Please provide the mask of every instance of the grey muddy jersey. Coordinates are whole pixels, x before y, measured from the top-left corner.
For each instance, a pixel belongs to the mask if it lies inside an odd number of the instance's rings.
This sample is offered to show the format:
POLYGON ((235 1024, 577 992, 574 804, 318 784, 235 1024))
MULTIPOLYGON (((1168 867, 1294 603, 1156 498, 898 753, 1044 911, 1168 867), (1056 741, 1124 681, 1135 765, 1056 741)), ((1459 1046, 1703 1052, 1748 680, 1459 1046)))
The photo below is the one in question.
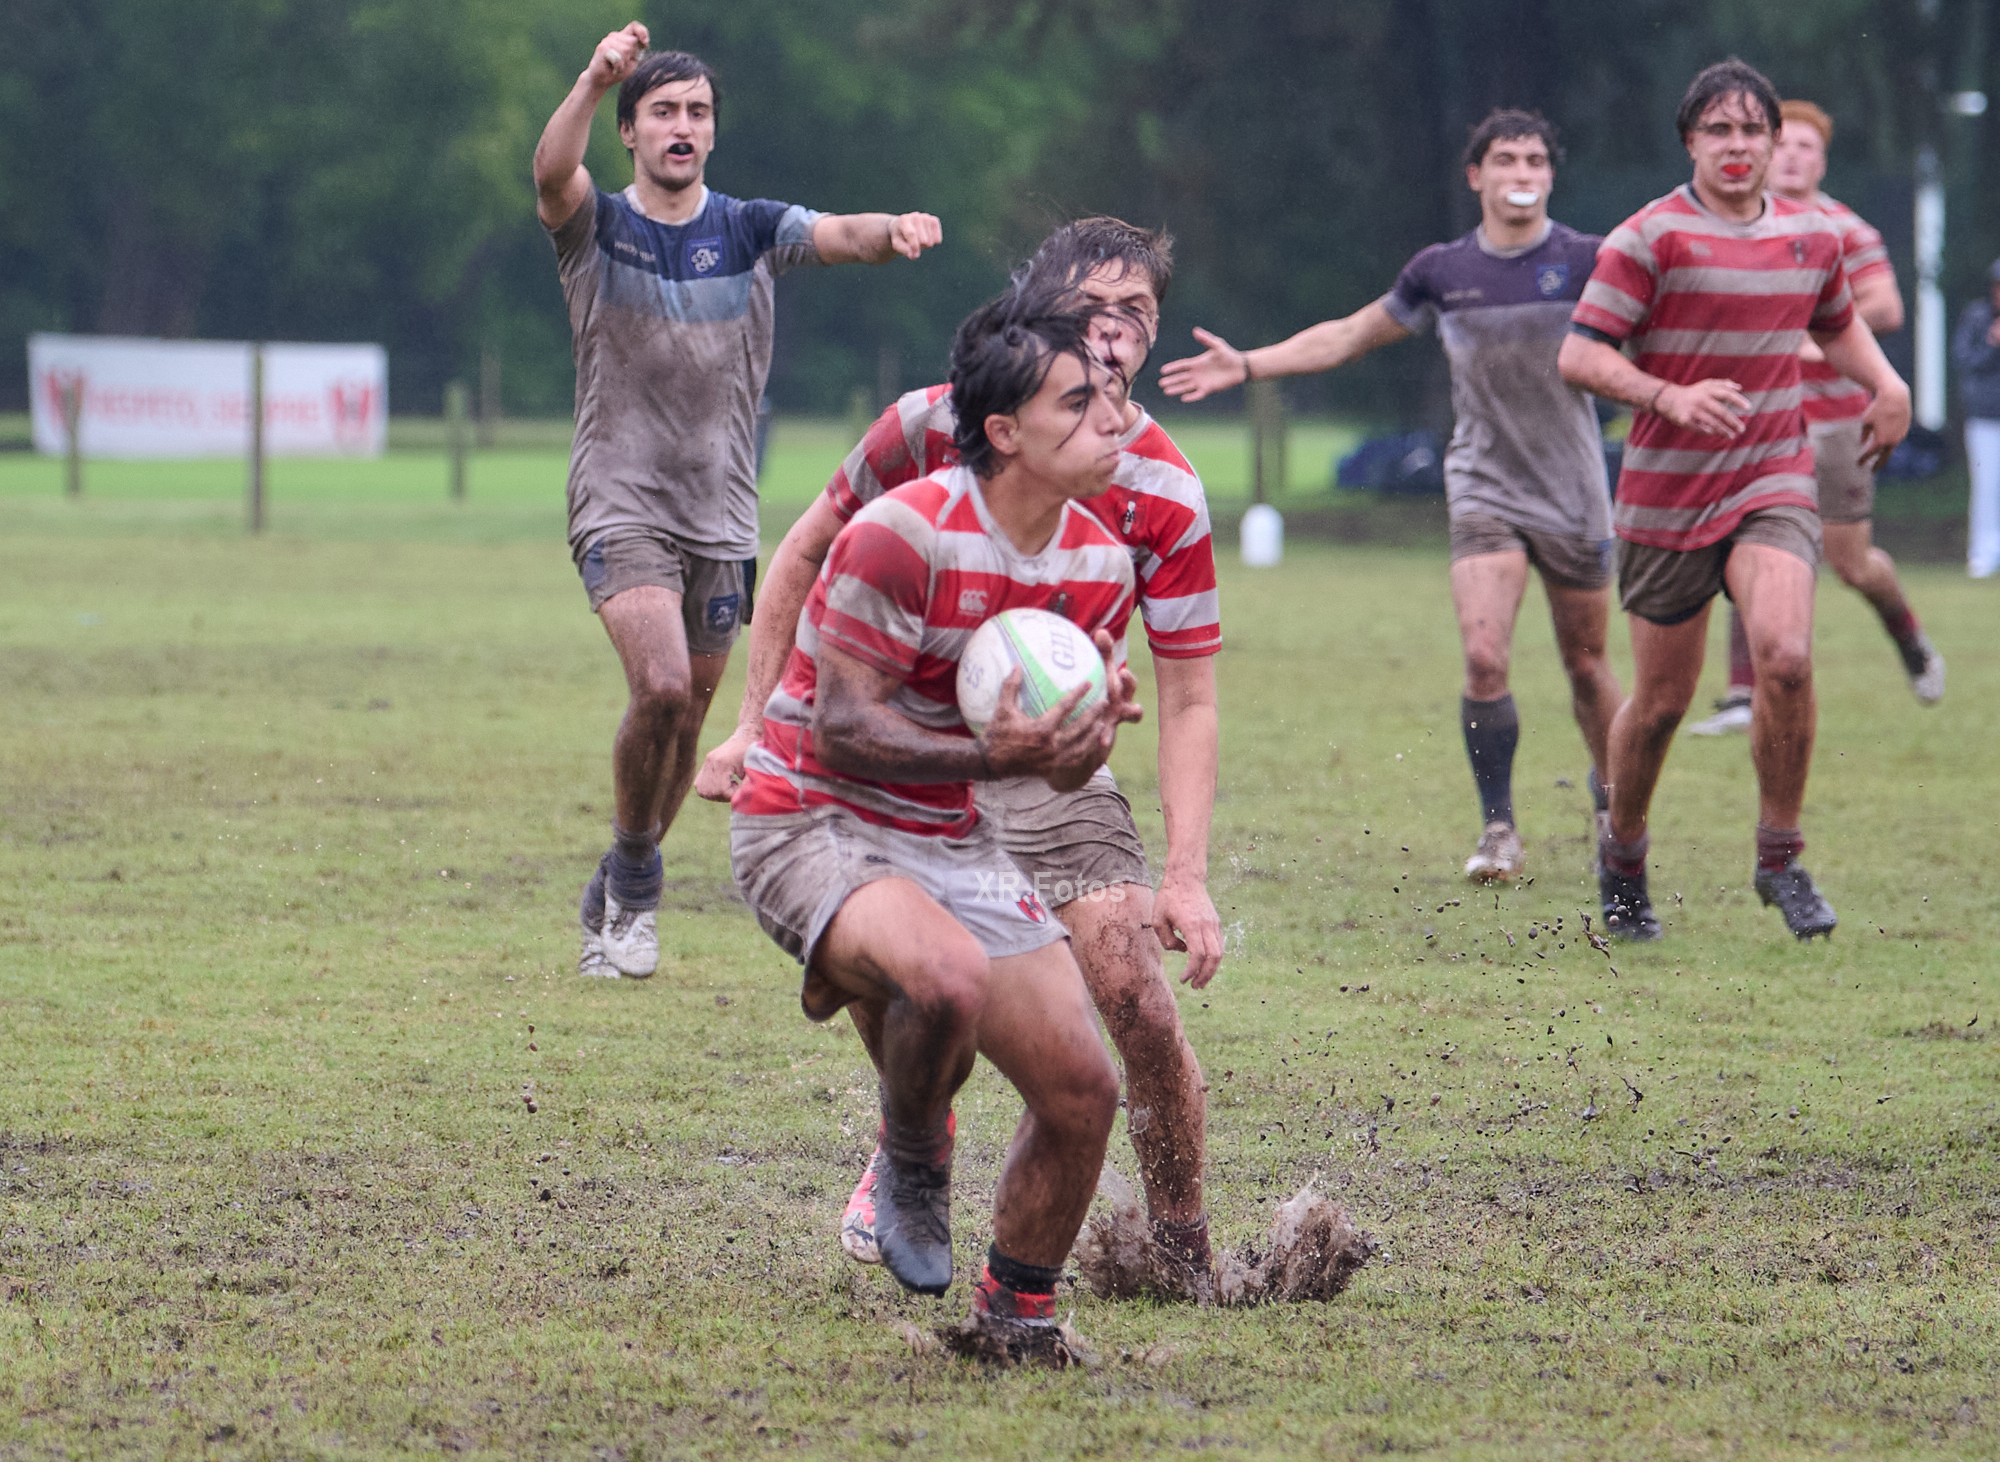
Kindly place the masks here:
POLYGON ((1425 249, 1411 260, 1381 304, 1400 325, 1418 332, 1435 323, 1450 365, 1455 426, 1444 464, 1450 512, 1491 515, 1525 529, 1602 540, 1611 538, 1608 482, 1598 426, 1590 397, 1561 379, 1556 360, 1575 304, 1590 277, 1600 239, 1552 222, 1542 241, 1524 250, 1504 252, 1489 248, 1478 228, 1456 240, 1425 249))

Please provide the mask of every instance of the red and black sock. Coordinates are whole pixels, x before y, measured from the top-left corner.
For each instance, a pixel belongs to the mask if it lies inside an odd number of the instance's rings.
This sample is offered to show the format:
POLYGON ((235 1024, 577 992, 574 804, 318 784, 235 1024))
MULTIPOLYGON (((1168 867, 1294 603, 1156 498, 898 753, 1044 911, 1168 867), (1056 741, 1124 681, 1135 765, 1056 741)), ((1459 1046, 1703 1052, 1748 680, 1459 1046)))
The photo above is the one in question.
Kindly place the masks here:
POLYGON ((1622 843, 1608 831, 1599 839, 1599 860, 1611 872, 1627 878, 1644 877, 1646 858, 1650 843, 1649 831, 1642 831, 1639 838, 1629 843, 1622 843))
POLYGON ((1514 824, 1514 812, 1511 797, 1511 771, 1519 735, 1519 719, 1512 693, 1484 702, 1462 697, 1461 710, 1464 739, 1481 802, 1484 822, 1514 824))
POLYGON ((1032 1320, 1053 1320, 1055 1313, 1055 1290, 1062 1273, 1061 1266, 1038 1266, 1011 1259, 1001 1253, 995 1244, 990 1246, 984 1271, 974 1287, 973 1300, 974 1309, 997 1317, 1032 1320))
POLYGON ((1925 665, 1929 644, 1913 611, 1906 605, 1896 612, 1880 612, 1883 624, 1896 646, 1907 672, 1913 676, 1921 674, 1925 665))
POLYGON ((1756 830, 1757 862, 1760 870, 1774 872, 1782 869, 1801 855, 1806 844, 1800 829, 1775 829, 1759 823, 1756 830))

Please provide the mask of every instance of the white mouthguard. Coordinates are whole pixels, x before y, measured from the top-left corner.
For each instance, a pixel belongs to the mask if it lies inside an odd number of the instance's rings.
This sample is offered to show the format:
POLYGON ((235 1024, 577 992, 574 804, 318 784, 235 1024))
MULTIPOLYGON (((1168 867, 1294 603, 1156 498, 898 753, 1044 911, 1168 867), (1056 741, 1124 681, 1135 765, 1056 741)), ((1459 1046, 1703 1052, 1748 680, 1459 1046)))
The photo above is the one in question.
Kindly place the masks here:
POLYGON ((1531 207, 1539 200, 1540 194, 1533 190, 1515 190, 1507 193, 1504 198, 1509 204, 1518 207, 1531 207))

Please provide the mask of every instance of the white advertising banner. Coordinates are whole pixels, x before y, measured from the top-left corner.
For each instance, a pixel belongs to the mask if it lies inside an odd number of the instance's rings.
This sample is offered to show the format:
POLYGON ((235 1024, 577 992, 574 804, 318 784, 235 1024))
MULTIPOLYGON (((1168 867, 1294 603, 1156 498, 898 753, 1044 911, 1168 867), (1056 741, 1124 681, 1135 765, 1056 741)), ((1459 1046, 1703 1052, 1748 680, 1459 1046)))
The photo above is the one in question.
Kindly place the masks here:
MULTIPOLYGON (((61 456, 69 447, 64 411, 65 388, 73 385, 82 393, 78 439, 84 455, 95 458, 243 456, 249 449, 252 348, 249 343, 34 334, 28 341, 33 443, 37 451, 61 456)), ((385 446, 387 423, 387 359, 381 346, 274 343, 263 346, 265 447, 269 456, 380 455, 385 446)))

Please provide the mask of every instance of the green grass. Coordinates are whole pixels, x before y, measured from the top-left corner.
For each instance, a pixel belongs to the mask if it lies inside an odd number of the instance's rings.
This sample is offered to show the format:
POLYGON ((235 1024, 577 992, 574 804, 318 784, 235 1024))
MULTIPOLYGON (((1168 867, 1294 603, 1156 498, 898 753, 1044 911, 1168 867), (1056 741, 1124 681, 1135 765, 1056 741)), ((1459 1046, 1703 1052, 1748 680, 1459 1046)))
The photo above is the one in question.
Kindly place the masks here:
MULTIPOLYGON (((1225 554, 1224 765, 1212 874, 1233 954, 1212 991, 1180 999, 1211 1084, 1213 1218, 1227 1243, 1255 1240, 1275 1199, 1316 1180, 1381 1237, 1385 1253, 1337 1303, 1222 1314, 1074 1296, 1076 1323, 1107 1358, 1094 1374, 988 1374, 908 1349, 898 1329, 961 1314, 965 1293, 923 1302, 839 1257, 832 1230, 876 1123, 872 1081, 853 1035, 800 1017, 795 972, 730 895, 721 809, 696 804, 669 840, 661 975, 643 986, 574 978, 574 894, 607 838, 607 751, 624 690, 561 544, 561 456, 519 452, 479 460, 468 504, 447 505, 437 458, 276 465, 272 533, 245 541, 226 473, 97 463, 85 502, 63 503, 51 464, 0 459, 0 1211, 0 1456, 371 1456, 439 1448, 493 1456, 1126 1455, 1160 1449, 1342 1456, 1407 1451, 1450 1457, 1995 1455, 2000 1068, 1995 1061, 1992 727, 2000 715, 1991 590, 1944 571, 1910 574, 1913 597, 1952 664, 1947 703, 1919 711, 1860 601, 1834 587, 1821 596, 1821 745, 1807 813, 1808 859, 1844 917, 1834 941, 1799 948, 1747 890, 1754 789, 1742 740, 1677 744, 1657 801, 1655 878, 1670 939, 1606 960, 1574 937, 1590 898, 1584 770, 1538 593, 1524 609, 1515 679, 1525 727, 1516 787, 1535 883, 1498 899, 1457 881, 1477 823, 1456 729, 1457 651, 1439 554, 1295 546, 1281 570, 1247 574, 1225 554)), ((964 1096, 957 1232, 971 1264, 1017 1103, 984 1067, 964 1096)), ((1123 739, 1116 763, 1158 850, 1148 726, 1123 739)), ((801 503, 836 432, 773 453, 801 503)))

